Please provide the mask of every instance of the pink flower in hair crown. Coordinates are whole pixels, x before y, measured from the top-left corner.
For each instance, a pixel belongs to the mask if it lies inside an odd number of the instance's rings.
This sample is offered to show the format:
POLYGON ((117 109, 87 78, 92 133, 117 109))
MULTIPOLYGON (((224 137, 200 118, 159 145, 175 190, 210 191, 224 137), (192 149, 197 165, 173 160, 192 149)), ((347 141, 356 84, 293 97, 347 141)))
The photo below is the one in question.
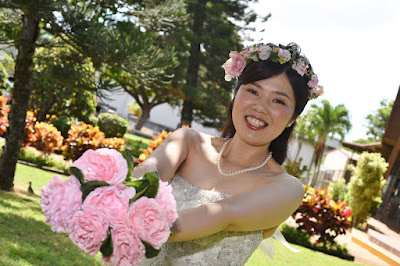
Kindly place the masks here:
POLYGON ((229 54, 230 58, 224 63, 222 67, 225 69, 225 79, 226 81, 230 81, 233 77, 239 77, 241 74, 246 65, 246 61, 245 57, 237 52, 234 51, 229 54))
POLYGON ((223 65, 225 72, 225 80, 230 81, 234 78, 239 78, 246 66, 247 60, 257 62, 261 60, 268 60, 275 63, 285 64, 289 62, 293 70, 306 79, 309 90, 309 99, 314 99, 323 94, 323 87, 318 85, 318 76, 313 72, 307 59, 298 53, 297 48, 293 49, 285 49, 272 44, 266 44, 260 43, 251 46, 247 46, 244 50, 239 52, 231 51, 229 55, 230 57, 223 65))

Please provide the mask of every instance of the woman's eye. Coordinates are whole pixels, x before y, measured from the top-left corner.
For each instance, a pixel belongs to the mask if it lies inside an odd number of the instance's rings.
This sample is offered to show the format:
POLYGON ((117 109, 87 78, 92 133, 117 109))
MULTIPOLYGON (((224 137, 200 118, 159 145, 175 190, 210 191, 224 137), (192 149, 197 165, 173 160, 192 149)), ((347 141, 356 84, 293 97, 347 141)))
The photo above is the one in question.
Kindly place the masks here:
POLYGON ((285 102, 279 99, 275 99, 274 101, 279 104, 285 105, 285 102))
POLYGON ((255 95, 258 95, 258 92, 256 90, 252 89, 248 89, 249 92, 255 95))

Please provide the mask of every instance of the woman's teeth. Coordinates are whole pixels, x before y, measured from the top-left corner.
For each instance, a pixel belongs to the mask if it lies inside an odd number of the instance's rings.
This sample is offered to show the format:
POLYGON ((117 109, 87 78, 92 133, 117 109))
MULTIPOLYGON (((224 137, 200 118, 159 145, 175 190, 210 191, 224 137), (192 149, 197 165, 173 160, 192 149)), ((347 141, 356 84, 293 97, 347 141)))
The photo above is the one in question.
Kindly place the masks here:
POLYGON ((251 117, 247 116, 246 118, 247 122, 248 122, 252 125, 258 127, 265 127, 267 124, 253 117, 251 117))

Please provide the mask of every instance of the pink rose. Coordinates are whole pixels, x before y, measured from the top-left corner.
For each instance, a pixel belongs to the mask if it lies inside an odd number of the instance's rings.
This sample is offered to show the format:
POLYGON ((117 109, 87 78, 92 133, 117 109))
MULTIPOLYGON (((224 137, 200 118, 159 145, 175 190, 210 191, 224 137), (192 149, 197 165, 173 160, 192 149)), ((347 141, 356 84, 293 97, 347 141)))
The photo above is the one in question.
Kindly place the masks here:
POLYGON ((239 77, 241 74, 246 65, 246 60, 244 56, 235 51, 233 51, 229 53, 230 58, 221 66, 225 69, 225 73, 226 75, 225 79, 230 78, 230 79, 234 77, 239 77))
POLYGON ((122 184, 119 184, 114 186, 106 186, 97 188, 90 193, 86 198, 83 204, 82 209, 94 207, 104 216, 106 220, 110 222, 111 227, 115 228, 119 224, 123 224, 126 218, 128 212, 129 206, 129 200, 136 194, 135 188, 126 186, 122 184))
POLYGON ((314 75, 312 76, 310 81, 308 81, 307 85, 311 88, 316 87, 318 85, 319 79, 318 81, 318 76, 316 75, 314 75))
POLYGON ((84 210, 76 212, 71 221, 70 225, 69 238, 80 248, 91 255, 95 255, 99 251, 101 246, 103 242, 107 237, 109 224, 107 220, 100 214, 96 208, 88 207, 84 210))
POLYGON ((107 263, 111 263, 111 265, 137 265, 141 263, 145 255, 145 248, 138 236, 137 233, 132 230, 126 225, 126 226, 116 228, 111 231, 113 243, 113 254, 109 257, 103 259, 103 262, 107 263))
POLYGON ((131 205, 129 210, 128 217, 128 223, 131 228, 138 233, 139 237, 143 240, 152 245, 155 249, 160 249, 163 243, 165 243, 169 237, 170 233, 170 229, 168 221, 166 215, 164 211, 154 198, 141 197, 131 205))
POLYGON ((60 176, 56 175, 52 180, 50 180, 47 186, 42 187, 41 192, 41 203, 42 211, 46 218, 46 222, 50 224, 53 231, 59 233, 68 229, 68 224, 71 218, 77 211, 81 209, 82 203, 82 193, 80 190, 80 182, 73 176, 63 182, 61 180, 60 176))
POLYGON ((81 157, 74 162, 73 162, 72 166, 79 168, 84 174, 85 181, 98 180, 107 182, 111 185, 115 185, 124 181, 126 177, 128 172, 128 168, 127 163, 121 153, 114 149, 101 148, 96 150, 89 150, 85 151, 81 157))
POLYGON ((169 226, 170 228, 172 225, 178 217, 178 214, 176 205, 176 201, 172 193, 172 187, 167 183, 169 182, 164 182, 160 180, 159 183, 159 189, 155 199, 159 204, 166 214, 169 226))

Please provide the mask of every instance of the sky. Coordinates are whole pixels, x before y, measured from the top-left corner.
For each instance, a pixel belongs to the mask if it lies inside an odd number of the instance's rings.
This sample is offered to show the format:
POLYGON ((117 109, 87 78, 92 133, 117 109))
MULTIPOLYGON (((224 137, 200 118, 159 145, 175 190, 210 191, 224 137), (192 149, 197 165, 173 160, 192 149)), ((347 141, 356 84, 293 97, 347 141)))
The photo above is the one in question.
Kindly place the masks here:
MULTIPOLYGON (((300 45, 303 54, 308 58, 319 78, 319 84, 323 86, 325 91, 323 96, 311 102, 318 104, 322 99, 326 99, 334 106, 342 103, 349 110, 352 128, 345 138, 346 141, 353 141, 362 138, 366 138, 366 116, 379 108, 381 99, 395 100, 400 84, 400 1, 396 0, 336 0, 332 1, 310 0, 261 0, 251 6, 262 16, 272 13, 267 22, 254 24, 257 30, 265 29, 264 32, 257 32, 251 34, 255 42, 282 44, 294 42, 300 45)), ((306 109, 310 107, 311 100, 306 109)))

